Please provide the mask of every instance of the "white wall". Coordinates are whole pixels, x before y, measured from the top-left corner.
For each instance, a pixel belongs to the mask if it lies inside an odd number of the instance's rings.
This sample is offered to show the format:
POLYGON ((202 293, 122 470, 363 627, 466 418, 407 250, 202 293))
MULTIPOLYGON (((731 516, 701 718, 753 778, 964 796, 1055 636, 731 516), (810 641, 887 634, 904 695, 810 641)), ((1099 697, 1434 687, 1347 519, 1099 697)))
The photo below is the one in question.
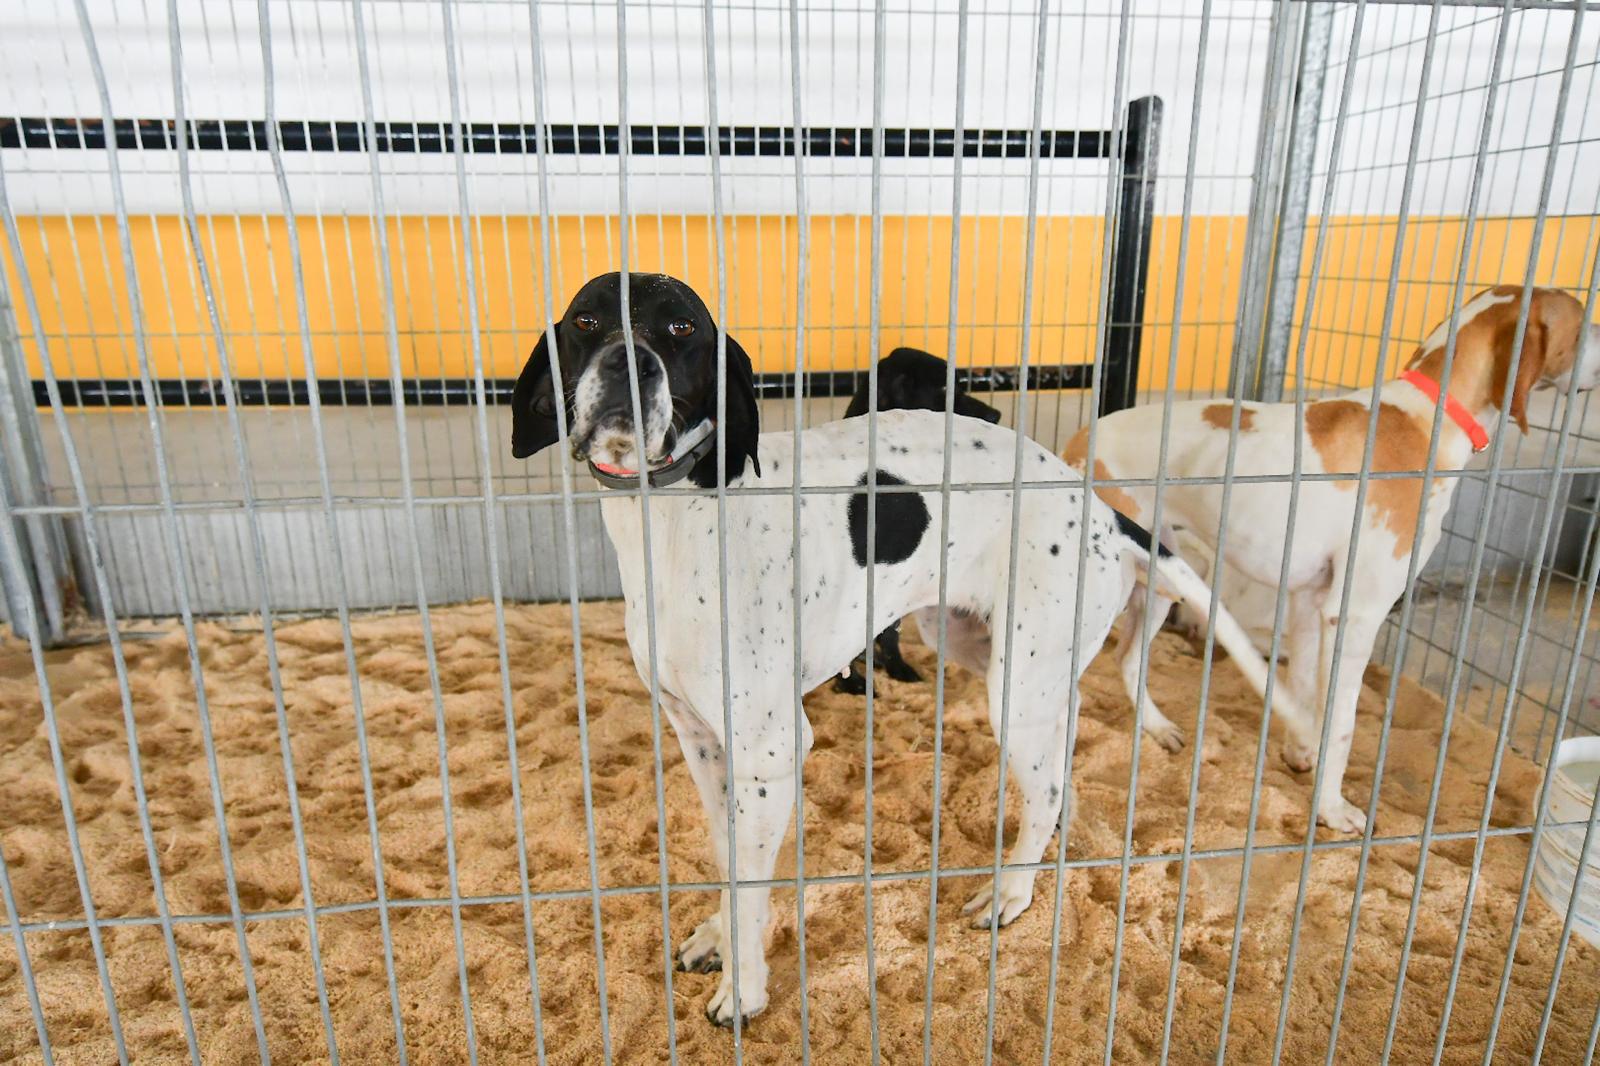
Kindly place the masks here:
MULTIPOLYGON (((1246 210, 1272 2, 1214 0, 1200 121, 1191 124, 1201 0, 1141 0, 1128 26, 1128 95, 1160 94, 1167 105, 1158 211, 1177 213, 1191 128, 1198 139, 1194 209, 1197 214, 1238 214, 1246 210)), ((1397 206, 1429 11, 1423 7, 1372 4, 1361 40, 1336 212, 1391 213, 1397 206)), ((1483 214, 1532 213, 1546 144, 1571 17, 1567 12, 1522 12, 1512 16, 1483 214)), ((1442 14, 1414 213, 1463 212, 1499 15, 1481 8, 1442 14)), ((362 111, 351 7, 331 0, 289 0, 270 5, 278 115, 283 118, 360 120, 362 111)), ((102 113, 71 4, 11 4, 0 10, 0 111, 7 115, 96 117, 102 113)), ((628 121, 700 125, 708 116, 702 7, 690 0, 627 4, 628 121)), ((958 32, 953 2, 896 0, 884 17, 883 123, 890 127, 950 127, 954 118, 958 32)), ((260 118, 265 84, 254 0, 180 0, 179 19, 191 117, 260 118)), ((739 0, 714 16, 719 118, 722 124, 792 124, 787 6, 777 0, 739 0)), ((619 112, 616 5, 559 0, 540 4, 547 115, 552 122, 617 122, 619 112)), ((449 120, 442 6, 420 0, 380 0, 364 5, 378 119, 449 120)), ((808 126, 872 126, 874 6, 867 0, 802 5, 802 119, 808 126)), ((460 95, 466 121, 535 121, 529 7, 509 0, 456 5, 460 95)), ((1041 123, 1050 129, 1104 129, 1114 122, 1113 76, 1120 26, 1117 0, 1092 0, 1050 17, 1041 123)), ((1035 5, 1008 1, 975 5, 968 27, 967 125, 1023 129, 1032 126, 1035 5)), ((171 67, 165 3, 90 0, 91 20, 118 117, 171 116, 171 67)), ((22 149, 3 153, 11 193, 20 212, 103 212, 111 207, 103 152, 22 149)), ((275 213, 281 210, 264 153, 196 153, 202 211, 275 213)), ((358 154, 288 153, 297 211, 370 212, 366 158, 358 154)), ((707 157, 636 159, 629 191, 635 213, 708 213, 712 206, 707 157)), ((452 159, 444 156, 386 155, 388 209, 398 212, 453 212, 458 200, 452 159)), ((723 208, 731 213, 788 213, 794 208, 792 159, 727 159, 723 208)), ((552 209, 561 213, 612 213, 618 205, 616 158, 553 157, 552 209)), ((474 209, 489 214, 538 210, 533 158, 471 156, 468 161, 474 209)), ((945 213, 949 209, 951 160, 885 160, 881 207, 887 213, 945 213)), ((814 159, 806 164, 809 206, 816 213, 866 213, 871 209, 870 159, 814 159)), ((1096 161, 1043 161, 1040 210, 1059 215, 1103 211, 1106 167, 1096 161)), ((966 160, 965 212, 1020 213, 1025 209, 1026 160, 966 160)), ((131 211, 167 213, 178 209, 173 152, 124 152, 131 211)), ((1565 148, 1551 200, 1557 212, 1593 212, 1600 183, 1600 156, 1591 143, 1565 148)), ((1600 15, 1591 15, 1583 31, 1564 142, 1600 135, 1600 115, 1591 115, 1600 15)), ((1354 15, 1346 4, 1338 14, 1323 144, 1325 152, 1354 15)))

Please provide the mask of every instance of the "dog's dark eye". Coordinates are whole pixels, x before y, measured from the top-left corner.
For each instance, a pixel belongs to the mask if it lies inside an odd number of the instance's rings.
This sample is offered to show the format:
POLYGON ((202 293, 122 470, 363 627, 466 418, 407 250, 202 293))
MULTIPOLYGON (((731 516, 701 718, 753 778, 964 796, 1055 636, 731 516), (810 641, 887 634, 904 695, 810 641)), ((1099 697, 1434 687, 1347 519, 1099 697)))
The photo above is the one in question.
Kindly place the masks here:
POLYGON ((572 321, 575 327, 581 331, 588 332, 595 330, 599 324, 597 318, 590 314, 584 313, 575 316, 572 321))
POLYGON ((683 319, 674 320, 668 324, 668 332, 675 337, 685 337, 691 335, 695 330, 694 324, 687 320, 683 319))

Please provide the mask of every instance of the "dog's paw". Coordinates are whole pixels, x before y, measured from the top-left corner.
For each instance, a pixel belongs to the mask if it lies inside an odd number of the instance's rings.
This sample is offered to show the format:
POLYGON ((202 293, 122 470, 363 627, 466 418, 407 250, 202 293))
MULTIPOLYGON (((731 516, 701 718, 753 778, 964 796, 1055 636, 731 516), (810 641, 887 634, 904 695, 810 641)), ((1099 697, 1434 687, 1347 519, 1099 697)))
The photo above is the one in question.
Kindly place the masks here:
POLYGON ((1317 815, 1317 822, 1337 832, 1357 834, 1364 832, 1367 822, 1366 813, 1341 797, 1336 800, 1319 804, 1317 815))
POLYGON ((1009 924, 1031 905, 1033 893, 1034 875, 1032 871, 1006 871, 1001 874, 995 883, 986 886, 973 896, 962 908, 962 913, 971 916, 971 925, 975 928, 989 928, 997 908, 999 925, 1003 927, 1009 924), (999 905, 995 907, 996 884, 998 885, 999 905))
POLYGON ((836 691, 849 695, 864 696, 866 692, 866 678, 853 663, 848 676, 836 678, 834 684, 836 691))
POLYGON ((720 953, 721 928, 719 915, 714 914, 699 925, 692 934, 680 944, 677 953, 677 969, 681 971, 700 973, 718 972, 723 968, 720 953))
POLYGON ((1157 726, 1146 726, 1144 732, 1161 747, 1170 753, 1176 753, 1182 750, 1187 742, 1186 737, 1182 729, 1169 721, 1157 726))
MULTIPOLYGON (((717 991, 707 1005, 705 1012, 707 1019, 723 1028, 732 1028, 735 1008, 734 986, 731 973, 724 972, 717 991)), ((758 988, 747 987, 740 992, 738 1005, 741 1015, 741 1024, 746 1025, 767 1007, 767 995, 764 987, 758 988)))
POLYGON ((1293 772, 1304 773, 1312 770, 1315 764, 1316 754, 1314 746, 1309 746, 1291 739, 1285 741, 1282 751, 1282 760, 1293 772))

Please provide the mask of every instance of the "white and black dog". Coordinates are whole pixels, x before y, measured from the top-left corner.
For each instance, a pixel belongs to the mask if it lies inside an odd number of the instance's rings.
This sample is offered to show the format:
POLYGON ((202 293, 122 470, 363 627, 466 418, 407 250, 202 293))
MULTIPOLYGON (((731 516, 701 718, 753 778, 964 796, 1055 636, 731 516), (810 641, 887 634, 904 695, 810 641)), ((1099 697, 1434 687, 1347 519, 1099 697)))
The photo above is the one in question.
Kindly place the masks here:
MULTIPOLYGON (((938 485, 943 475, 944 414, 921 410, 887 411, 876 418, 878 470, 873 545, 868 545, 868 418, 854 418, 813 427, 796 438, 789 432, 760 436, 751 362, 731 336, 725 342, 725 419, 713 426, 717 408, 718 330, 704 303, 686 284, 666 276, 631 274, 629 321, 621 313, 620 275, 612 272, 583 285, 552 332, 540 340, 517 381, 513 402, 513 455, 528 457, 559 440, 557 404, 566 412, 571 450, 603 484, 637 488, 640 464, 657 487, 683 479, 703 489, 717 486, 716 438, 724 444, 726 485, 782 490, 726 496, 729 732, 725 727, 716 498, 710 494, 656 493, 649 498, 658 672, 662 701, 702 800, 719 870, 728 876, 728 801, 735 805, 738 958, 733 966, 729 896, 679 947, 679 965, 694 971, 723 970, 706 1015, 722 1026, 767 1006, 765 945, 770 889, 741 882, 770 880, 791 817, 797 760, 812 747, 811 727, 793 711, 795 611, 801 619, 800 687, 807 692, 847 668, 873 634, 906 614, 920 613, 919 626, 937 618, 941 535, 948 552, 946 608, 951 612, 949 657, 988 676, 990 723, 1000 735, 1003 677, 1010 675, 1008 760, 1023 801, 1010 863, 1038 863, 1058 823, 1067 758, 1074 641, 1080 670, 1094 658, 1151 561, 1148 535, 1093 496, 1083 530, 1083 492, 1075 485, 1022 492, 1015 595, 1008 596, 1014 450, 1019 440, 1010 430, 965 416, 953 420, 952 482, 994 486, 954 491, 948 528, 936 529, 937 491, 893 491, 897 486, 938 485), (625 338, 631 333, 643 425, 634 426, 625 338), (844 490, 803 496, 795 531, 792 491, 798 457, 803 487, 844 490), (795 603, 792 566, 798 544, 807 591, 795 603), (869 556, 876 571, 873 618, 865 618, 869 556), (1006 640, 988 638, 1013 628, 1008 672, 1006 640), (1079 585, 1084 585, 1082 616, 1072 618, 1079 585), (1087 538, 1086 568, 1079 570, 1080 538, 1087 538), (559 366, 562 394, 552 385, 552 362, 559 366)), ((641 495, 618 490, 601 501, 604 523, 617 553, 626 603, 626 633, 640 677, 649 683, 641 495)), ((978 926, 1012 922, 1032 901, 1035 871, 1008 869, 965 904, 978 926)), ((1152 566, 1164 593, 1206 609, 1210 590, 1186 565, 1164 553, 1152 566)), ((1259 691, 1268 668, 1230 615, 1218 610, 1218 639, 1259 691)), ((1075 470, 1032 440, 1022 440, 1024 482, 1078 482, 1075 470)))
MULTIPOLYGON (((876 380, 877 410, 926 410, 943 412, 947 405, 948 364, 941 358, 917 349, 899 347, 878 362, 876 380)), ((875 661, 890 677, 903 682, 918 682, 922 678, 902 656, 899 643, 900 624, 897 620, 877 635, 875 661)), ((976 399, 957 384, 951 406, 954 414, 998 424, 1002 412, 976 399)), ((851 663, 848 675, 835 680, 835 688, 845 694, 865 695, 867 682, 860 659, 851 663)), ((846 408, 843 418, 864 417, 869 413, 871 379, 863 371, 860 384, 846 408)))

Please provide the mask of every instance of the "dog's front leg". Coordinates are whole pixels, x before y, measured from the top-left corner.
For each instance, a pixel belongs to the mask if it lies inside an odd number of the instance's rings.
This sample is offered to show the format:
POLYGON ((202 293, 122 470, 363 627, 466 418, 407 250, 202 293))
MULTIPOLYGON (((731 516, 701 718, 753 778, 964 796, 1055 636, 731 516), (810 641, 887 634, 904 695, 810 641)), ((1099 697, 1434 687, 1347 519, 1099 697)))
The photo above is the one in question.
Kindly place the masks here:
MULTIPOLYGON (((743 881, 768 881, 775 872, 777 854, 788 826, 793 804, 794 780, 791 743, 769 737, 760 742, 773 744, 776 759, 756 758, 747 750, 736 751, 734 762, 734 817, 733 862, 721 864, 738 882, 736 915, 732 914, 732 893, 723 890, 719 915, 723 936, 719 954, 725 959, 734 957, 734 918, 737 923, 737 968, 724 965, 719 988, 707 1007, 707 1016, 719 1025, 732 1026, 736 1008, 747 1020, 766 1008, 768 968, 765 957, 765 939, 770 917, 770 886, 742 886, 743 881), (747 768, 741 765, 741 758, 758 764, 747 768), (739 990, 735 1006, 735 979, 739 990)), ((728 844, 726 832, 718 835, 722 847, 728 844)))
MULTIPOLYGON (((736 708, 732 789, 734 804, 733 849, 729 848, 726 749, 709 727, 690 723, 679 729, 678 718, 698 719, 677 712, 672 716, 688 766, 702 798, 719 873, 728 878, 732 859, 732 874, 741 884, 737 896, 737 967, 730 962, 734 957, 734 905, 730 890, 723 889, 718 913, 701 924, 679 949, 679 966, 699 972, 721 969, 720 985, 707 1006, 707 1017, 721 1026, 732 1026, 736 1009, 747 1020, 766 1008, 768 976, 763 944, 770 916, 770 886, 741 883, 771 880, 792 809, 794 786, 794 733, 790 721, 775 725, 779 718, 736 708), (766 728, 739 729, 756 716, 766 728)), ((807 727, 803 742, 808 751, 811 731, 807 727)))
MULTIPOLYGON (((1289 654, 1289 684, 1302 713, 1300 718, 1284 721, 1287 733, 1283 750, 1284 762, 1297 773, 1311 771, 1316 761, 1326 689, 1319 687, 1322 668, 1323 627, 1319 604, 1315 592, 1301 590, 1289 595, 1289 628, 1285 636, 1289 654)), ((1334 638, 1331 632, 1326 639, 1330 641, 1334 638)))
MULTIPOLYGON (((678 739, 687 766, 700 795, 719 875, 726 878, 727 831, 724 752, 718 736, 683 704, 663 695, 663 703, 678 739)), ((698 973, 716 972, 723 968, 723 926, 719 910, 702 921, 677 949, 677 969, 698 973)))
POLYGON ((1322 677, 1334 688, 1332 703, 1332 721, 1328 728, 1328 742, 1323 754, 1324 763, 1321 785, 1316 799, 1317 821, 1339 832, 1362 833, 1367 821, 1365 811, 1346 800, 1342 793, 1343 780, 1352 747, 1358 700, 1364 672, 1385 614, 1349 614, 1342 619, 1344 638, 1338 661, 1334 660, 1333 649, 1341 619, 1324 607, 1324 630, 1322 637, 1323 659, 1322 677))
POLYGON ((902 656, 899 643, 900 633, 900 623, 896 621, 880 633, 876 639, 878 649, 881 654, 881 662, 889 676, 898 681, 915 683, 922 680, 920 675, 902 656))

